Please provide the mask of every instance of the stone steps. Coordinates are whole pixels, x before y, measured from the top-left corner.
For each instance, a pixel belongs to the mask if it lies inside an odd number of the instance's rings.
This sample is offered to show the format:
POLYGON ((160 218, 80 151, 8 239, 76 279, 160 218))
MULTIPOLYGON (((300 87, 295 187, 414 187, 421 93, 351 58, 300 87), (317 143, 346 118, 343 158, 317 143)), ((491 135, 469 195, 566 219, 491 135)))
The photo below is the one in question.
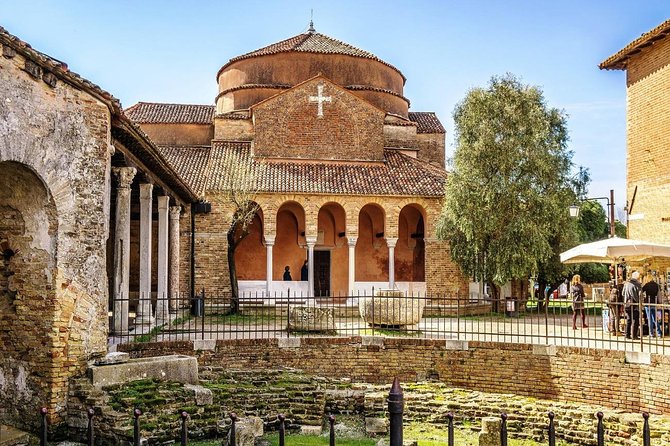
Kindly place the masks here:
POLYGON ((0 425, 0 446, 19 446, 28 445, 30 440, 30 435, 27 433, 10 426, 0 425))

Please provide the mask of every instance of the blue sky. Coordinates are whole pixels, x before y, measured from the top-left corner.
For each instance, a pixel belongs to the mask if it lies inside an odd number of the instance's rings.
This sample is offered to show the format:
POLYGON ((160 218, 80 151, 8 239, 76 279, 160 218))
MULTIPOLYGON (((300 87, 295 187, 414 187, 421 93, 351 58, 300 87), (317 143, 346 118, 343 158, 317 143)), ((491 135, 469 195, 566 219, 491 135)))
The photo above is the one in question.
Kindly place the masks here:
POLYGON ((400 69, 408 79, 404 90, 414 111, 435 111, 447 129, 447 156, 453 151, 453 108, 472 87, 486 85, 491 76, 512 72, 525 82, 542 87, 549 105, 565 110, 569 117, 570 145, 575 163, 589 167, 592 177, 590 196, 605 196, 613 188, 618 209, 625 205, 625 77, 622 71, 600 71, 596 65, 634 39, 670 17, 670 1, 546 1, 542 0, 356 1, 110 1, 0 1, 0 26, 31 44, 35 48, 65 62, 73 70, 115 95, 127 107, 139 101, 213 104, 216 93, 215 74, 230 58, 306 31, 312 8, 317 31, 369 51, 400 69))

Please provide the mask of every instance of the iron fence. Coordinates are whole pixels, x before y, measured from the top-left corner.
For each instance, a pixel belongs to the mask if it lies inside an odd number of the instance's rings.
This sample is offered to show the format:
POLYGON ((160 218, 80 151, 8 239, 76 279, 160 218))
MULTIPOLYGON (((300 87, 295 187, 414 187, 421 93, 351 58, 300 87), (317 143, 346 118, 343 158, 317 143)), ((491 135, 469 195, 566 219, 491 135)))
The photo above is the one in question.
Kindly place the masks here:
MULTIPOLYGON (((388 395, 389 441, 390 446, 403 446, 404 395, 397 377, 393 383, 388 395)), ((549 446, 555 446, 557 437, 556 430, 557 421, 553 412, 549 411, 547 415, 547 423, 542 436, 546 433, 546 441, 549 446)), ((138 409, 133 410, 133 446, 140 446, 143 441, 140 417, 143 413, 138 409)), ((95 411, 92 407, 87 410, 88 418, 86 437, 86 445, 95 446, 95 411)), ((178 416, 180 420, 179 439, 179 444, 183 446, 188 445, 188 426, 189 414, 183 410, 178 416)), ((604 413, 599 411, 594 415, 597 420, 595 437, 597 446, 604 446, 606 429, 603 421, 604 413)), ((49 411, 45 408, 40 408, 41 419, 40 446, 48 446, 48 429, 47 416, 49 411)), ((649 421, 650 416, 648 412, 643 412, 642 446, 651 446, 651 431, 649 421)), ((501 413, 499 426, 500 446, 508 446, 507 413, 501 413)), ((227 436, 227 444, 236 446, 236 425, 238 418, 235 413, 230 413, 229 417, 231 421, 227 436)), ((454 446, 454 414, 450 412, 447 416, 447 445, 454 446)), ((279 446, 285 446, 286 428, 285 424, 286 418, 282 413, 278 417, 279 446)), ((332 414, 327 417, 329 428, 329 446, 336 446, 335 418, 332 414)))
POLYGON ((526 300, 511 298, 472 300, 460 296, 438 295, 405 295, 398 292, 380 290, 376 292, 349 296, 310 297, 292 293, 270 296, 258 294, 244 295, 235 304, 230 297, 208 294, 203 290, 192 298, 176 298, 162 304, 154 297, 148 303, 141 298, 115 302, 115 308, 127 308, 126 314, 110 313, 110 343, 212 339, 243 339, 303 336, 401 336, 456 340, 538 344, 652 352, 664 354, 670 334, 670 305, 641 303, 631 306, 586 299, 583 311, 575 314, 571 301, 562 299, 526 300), (148 309, 152 309, 150 314, 140 314, 148 309))

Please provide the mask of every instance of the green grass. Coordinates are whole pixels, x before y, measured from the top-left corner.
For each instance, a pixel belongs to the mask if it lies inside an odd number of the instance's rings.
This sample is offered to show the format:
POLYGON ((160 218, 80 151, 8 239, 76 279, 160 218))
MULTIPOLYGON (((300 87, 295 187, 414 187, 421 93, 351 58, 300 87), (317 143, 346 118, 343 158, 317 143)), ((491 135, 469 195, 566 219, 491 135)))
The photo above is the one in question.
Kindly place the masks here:
POLYGON ((238 314, 220 314, 207 316, 205 322, 211 324, 215 323, 245 325, 251 325, 271 321, 278 320, 280 321, 284 319, 280 315, 270 314, 261 314, 247 315, 236 313, 238 314))

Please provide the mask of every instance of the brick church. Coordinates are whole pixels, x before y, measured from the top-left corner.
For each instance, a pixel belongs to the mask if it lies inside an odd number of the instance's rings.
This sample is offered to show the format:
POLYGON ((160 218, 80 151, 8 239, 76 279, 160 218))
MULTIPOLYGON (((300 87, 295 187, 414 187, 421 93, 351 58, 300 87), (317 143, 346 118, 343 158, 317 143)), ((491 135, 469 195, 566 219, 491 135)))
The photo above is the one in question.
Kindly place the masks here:
POLYGON ((434 113, 409 111, 409 100, 403 96, 404 77, 398 69, 367 52, 321 34, 310 28, 308 32, 230 60, 216 75, 219 91, 214 105, 191 105, 140 103, 125 110, 112 95, 0 27, 0 423, 33 429, 39 425, 38 408, 47 406, 49 423, 56 426, 67 418, 67 398, 70 379, 85 374, 88 362, 107 353, 108 334, 127 333, 132 308, 136 333, 169 320, 179 304, 178 298, 204 288, 209 294, 230 295, 230 283, 226 255, 231 206, 227 203, 221 166, 233 153, 265 168, 258 180, 257 211, 249 234, 237 250, 237 268, 241 290, 262 295, 300 292, 303 296, 335 296, 384 287, 416 293, 466 295, 469 284, 450 259, 448 246, 435 238, 435 225, 441 206, 445 180, 444 159, 445 131, 434 113), (292 273, 291 281, 283 280, 286 265, 292 273))
POLYGON ((265 167, 258 181, 257 213, 243 242, 235 252, 240 291, 257 295, 285 295, 288 291, 306 296, 344 296, 384 288, 394 288, 413 293, 467 293, 469 286, 449 259, 448 246, 435 238, 435 224, 440 210, 445 180, 445 131, 434 112, 409 112, 410 102, 402 92, 406 80, 399 69, 368 52, 319 33, 311 26, 307 32, 231 59, 217 73, 218 92, 214 105, 139 103, 124 110, 127 116, 144 130, 168 162, 202 199, 211 203, 211 213, 195 215, 195 288, 221 294, 230 292, 225 235, 230 223, 230 208, 225 200, 222 164, 233 151, 253 163, 262 163, 265 167), (282 280, 288 265, 292 281, 282 280), (307 275, 300 270, 307 259, 307 275))

